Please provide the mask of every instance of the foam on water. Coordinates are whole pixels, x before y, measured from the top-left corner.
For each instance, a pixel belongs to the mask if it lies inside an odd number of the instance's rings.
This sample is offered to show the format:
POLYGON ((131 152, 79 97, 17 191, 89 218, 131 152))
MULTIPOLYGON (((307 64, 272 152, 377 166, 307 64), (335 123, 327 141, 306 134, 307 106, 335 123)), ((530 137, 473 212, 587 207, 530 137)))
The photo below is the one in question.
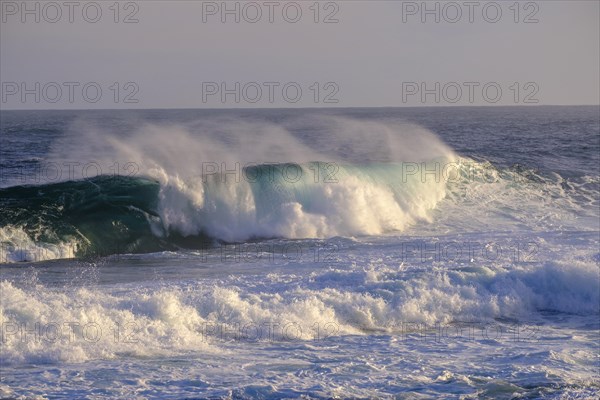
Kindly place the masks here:
POLYGON ((65 241, 61 241, 55 244, 37 240, 33 240, 31 236, 20 227, 6 226, 0 228, 0 263, 31 262, 35 262, 55 259, 74 258, 77 252, 78 244, 77 240, 65 241))
POLYGON ((70 291, 55 290, 36 285, 28 290, 16 287, 9 282, 3 281, 0 285, 4 298, 0 312, 0 323, 3 327, 2 338, 3 344, 2 363, 31 363, 82 362, 88 360, 110 358, 126 355, 143 357, 178 354, 190 349, 209 351, 209 346, 195 330, 203 320, 194 309, 182 304, 177 292, 163 291, 124 296, 114 295, 101 291, 82 288, 70 291), (135 337, 132 337, 132 326, 136 327, 135 337))
POLYGON ((337 266, 314 265, 311 272, 294 274, 293 265, 270 273, 268 268, 256 276, 222 278, 179 283, 175 286, 152 282, 143 286, 99 287, 56 289, 34 282, 24 286, 7 281, 1 283, 3 298, 0 308, 0 323, 3 327, 3 362, 78 362, 128 354, 136 357, 181 354, 190 351, 216 351, 210 345, 219 339, 240 337, 240 327, 251 327, 245 333, 255 339, 285 341, 291 335, 297 341, 308 341, 325 332, 329 337, 348 335, 367 335, 373 332, 399 334, 405 323, 450 324, 460 321, 494 322, 496 318, 516 320, 536 320, 539 312, 553 312, 582 315, 599 315, 600 297, 595 263, 588 258, 516 265, 494 263, 449 267, 435 262, 420 271, 393 266, 384 261, 369 260, 369 252, 378 250, 366 247, 358 260, 347 259, 337 266), (59 323, 61 335, 59 340, 46 340, 54 335, 49 323, 59 323), (43 325, 35 341, 35 333, 23 334, 25 328, 35 331, 35 323, 43 325), (121 327, 121 340, 115 338, 117 326, 121 327), (136 339, 135 344, 123 339, 130 336, 136 339), (63 324, 74 324, 75 329, 63 324))

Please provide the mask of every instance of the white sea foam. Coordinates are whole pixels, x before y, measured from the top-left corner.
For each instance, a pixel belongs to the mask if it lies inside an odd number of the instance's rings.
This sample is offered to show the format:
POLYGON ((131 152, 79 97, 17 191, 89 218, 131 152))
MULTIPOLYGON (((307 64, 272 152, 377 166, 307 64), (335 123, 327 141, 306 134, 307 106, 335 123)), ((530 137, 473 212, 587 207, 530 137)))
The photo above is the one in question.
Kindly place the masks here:
POLYGON ((0 228, 0 263, 30 262, 34 262, 64 258, 74 258, 78 247, 78 242, 74 239, 68 241, 64 241, 54 244, 36 240, 29 235, 21 227, 5 226, 0 228))
POLYGON ((343 264, 337 267, 316 264, 309 274, 295 274, 291 271, 268 273, 269 267, 256 277, 248 276, 241 281, 237 276, 172 285, 157 282, 129 289, 122 285, 116 290, 101 287, 56 289, 35 283, 24 286, 6 281, 1 282, 2 300, 0 311, 0 324, 3 328, 2 358, 6 362, 37 362, 82 361, 131 354, 135 357, 218 351, 219 340, 310 341, 319 338, 369 334, 374 331, 396 335, 402 334, 407 324, 452 324, 460 320, 491 324, 498 318, 520 321, 536 321, 539 312, 558 312, 585 315, 600 313, 600 290, 597 279, 597 266, 591 261, 571 260, 511 266, 493 265, 454 269, 440 269, 434 265, 418 274, 374 261, 367 261, 363 266, 343 264), (57 326, 61 337, 55 339, 57 326))

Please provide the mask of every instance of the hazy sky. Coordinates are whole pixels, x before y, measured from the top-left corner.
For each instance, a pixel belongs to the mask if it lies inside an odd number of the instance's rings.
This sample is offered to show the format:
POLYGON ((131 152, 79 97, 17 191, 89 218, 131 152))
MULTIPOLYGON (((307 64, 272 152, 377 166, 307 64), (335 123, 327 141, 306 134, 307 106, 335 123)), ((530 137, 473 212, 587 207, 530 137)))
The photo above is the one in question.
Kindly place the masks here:
POLYGON ((547 104, 600 104, 600 9, 598 1, 470 2, 337 1, 333 2, 297 1, 217 2, 195 1, 138 1, 134 2, 90 1, 1 1, 0 70, 2 85, 1 109, 62 108, 171 108, 417 106, 547 104))

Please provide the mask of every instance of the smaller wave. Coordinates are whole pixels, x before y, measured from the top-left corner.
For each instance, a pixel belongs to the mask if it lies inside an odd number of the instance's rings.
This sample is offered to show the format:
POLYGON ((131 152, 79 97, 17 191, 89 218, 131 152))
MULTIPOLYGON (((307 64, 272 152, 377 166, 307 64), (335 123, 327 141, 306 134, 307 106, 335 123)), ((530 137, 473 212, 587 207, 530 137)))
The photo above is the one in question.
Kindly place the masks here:
MULTIPOLYGON (((308 274, 277 272, 248 277, 249 282, 235 277, 185 282, 180 284, 154 282, 129 288, 105 286, 58 288, 47 287, 34 280, 25 284, 6 281, 0 282, 3 299, 0 303, 0 323, 3 327, 2 361, 8 364, 26 362, 80 362, 92 359, 119 357, 124 354, 141 357, 184 354, 190 352, 227 351, 218 345, 221 339, 303 341, 346 335, 368 335, 374 333, 400 335, 421 327, 433 328, 438 324, 450 328, 462 322, 477 321, 472 327, 493 327, 497 321, 530 321, 525 327, 535 327, 541 312, 555 312, 597 316, 600 311, 596 263, 569 260, 532 265, 504 267, 496 265, 441 271, 432 268, 419 274, 410 274, 382 262, 315 269, 308 274), (22 340, 22 334, 30 335, 29 340, 22 340), (32 341, 37 328, 40 333, 32 341)), ((535 336, 525 337, 536 341, 542 333, 538 330, 535 336)), ((477 340, 490 339, 478 334, 477 340)), ((504 335, 500 340, 514 340, 504 335)), ((498 333, 491 329, 490 337, 498 333)))

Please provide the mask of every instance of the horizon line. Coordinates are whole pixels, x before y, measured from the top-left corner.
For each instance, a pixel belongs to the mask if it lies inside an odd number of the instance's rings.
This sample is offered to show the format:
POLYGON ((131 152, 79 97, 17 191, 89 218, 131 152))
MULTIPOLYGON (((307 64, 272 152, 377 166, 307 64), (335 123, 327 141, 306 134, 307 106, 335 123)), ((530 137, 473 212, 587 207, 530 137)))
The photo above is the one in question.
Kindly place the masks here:
POLYGON ((526 104, 504 105, 447 105, 413 106, 342 106, 320 107, 234 107, 228 108, 224 107, 216 108, 180 107, 165 108, 161 107, 137 108, 45 108, 21 109, 17 108, 13 109, 4 109, 0 108, 0 112, 9 111, 138 111, 153 110, 157 111, 166 110, 203 110, 212 111, 241 110, 325 110, 348 109, 356 109, 395 108, 400 109, 423 108, 523 108, 546 107, 600 107, 600 104, 545 104, 541 105, 537 104, 524 105, 526 104))

